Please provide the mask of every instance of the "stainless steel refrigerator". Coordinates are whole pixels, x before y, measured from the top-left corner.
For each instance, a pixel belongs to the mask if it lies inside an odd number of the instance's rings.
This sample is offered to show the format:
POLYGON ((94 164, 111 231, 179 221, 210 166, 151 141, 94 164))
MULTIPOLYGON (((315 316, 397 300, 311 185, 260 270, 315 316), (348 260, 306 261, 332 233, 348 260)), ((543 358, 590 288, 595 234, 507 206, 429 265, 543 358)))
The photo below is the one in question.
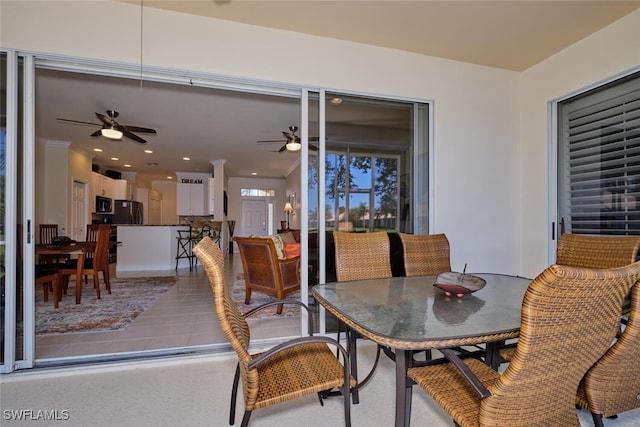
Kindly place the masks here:
POLYGON ((126 200, 115 200, 114 205, 114 214, 112 224, 143 224, 143 205, 141 202, 126 200))

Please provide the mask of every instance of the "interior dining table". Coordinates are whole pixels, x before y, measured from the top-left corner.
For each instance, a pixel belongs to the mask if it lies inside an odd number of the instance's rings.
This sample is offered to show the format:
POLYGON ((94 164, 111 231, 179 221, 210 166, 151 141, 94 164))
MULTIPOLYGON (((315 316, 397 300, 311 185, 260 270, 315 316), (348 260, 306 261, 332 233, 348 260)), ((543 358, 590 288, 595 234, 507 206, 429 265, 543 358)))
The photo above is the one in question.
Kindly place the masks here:
MULTIPOLYGON (((328 283, 314 286, 311 291, 317 301, 351 330, 376 343, 387 347, 394 352, 396 374, 395 427, 409 426, 413 383, 407 376, 407 370, 414 362, 412 354, 417 350, 428 350, 486 344, 485 362, 495 368, 499 363, 498 347, 506 340, 516 338, 519 332, 522 300, 531 279, 499 274, 472 274, 486 280, 486 285, 477 292, 461 296, 449 295, 433 286, 437 276, 399 277, 328 283)), ((355 339, 348 339, 351 372, 357 372, 357 354, 355 350, 355 339)))
MULTIPOLYGON (((82 275, 86 254, 92 252, 95 248, 95 242, 75 242, 68 245, 38 244, 35 245, 35 255, 72 255, 77 256, 76 279, 75 300, 76 304, 81 304, 82 280, 82 275)), ((59 286, 53 288, 53 297, 56 304, 61 298, 61 290, 59 286)))

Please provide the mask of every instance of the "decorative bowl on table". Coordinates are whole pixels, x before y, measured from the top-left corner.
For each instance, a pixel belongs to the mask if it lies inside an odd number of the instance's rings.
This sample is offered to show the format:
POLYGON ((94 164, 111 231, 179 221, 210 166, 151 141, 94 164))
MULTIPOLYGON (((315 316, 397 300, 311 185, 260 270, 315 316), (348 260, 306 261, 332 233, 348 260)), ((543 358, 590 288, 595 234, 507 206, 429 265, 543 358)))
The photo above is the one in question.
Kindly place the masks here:
POLYGON ((442 290, 448 296, 455 295, 458 297, 462 297, 463 295, 472 293, 481 289, 486 285, 486 281, 480 277, 457 272, 446 272, 438 275, 433 286, 434 286, 442 290))

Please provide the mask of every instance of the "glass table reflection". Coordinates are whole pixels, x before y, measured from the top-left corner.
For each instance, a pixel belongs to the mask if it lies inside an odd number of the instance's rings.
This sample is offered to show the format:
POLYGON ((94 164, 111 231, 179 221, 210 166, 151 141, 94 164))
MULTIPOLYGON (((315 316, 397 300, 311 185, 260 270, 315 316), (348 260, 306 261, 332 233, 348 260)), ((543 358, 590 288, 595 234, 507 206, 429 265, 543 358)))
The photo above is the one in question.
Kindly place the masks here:
MULTIPOLYGON (((321 284, 313 287, 311 291, 319 303, 351 329, 374 342, 387 346, 395 350, 396 375, 396 426, 408 426, 411 406, 411 382, 407 380, 406 371, 410 365, 412 351, 482 344, 487 344, 487 363, 496 366, 498 357, 497 346, 504 340, 517 337, 520 324, 520 310, 524 294, 531 280, 519 277, 496 274, 473 274, 487 281, 485 287, 474 293, 461 297, 447 296, 433 285, 437 276, 401 277, 321 284)), ((357 363, 355 359, 356 352, 350 348, 352 370, 357 363)))

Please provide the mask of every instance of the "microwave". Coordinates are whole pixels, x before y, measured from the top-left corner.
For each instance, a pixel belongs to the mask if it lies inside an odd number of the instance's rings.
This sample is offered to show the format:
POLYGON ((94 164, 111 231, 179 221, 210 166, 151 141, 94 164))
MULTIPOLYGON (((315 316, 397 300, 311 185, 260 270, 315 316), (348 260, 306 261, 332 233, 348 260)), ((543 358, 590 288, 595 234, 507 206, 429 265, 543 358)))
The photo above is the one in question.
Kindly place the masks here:
POLYGON ((101 196, 96 196, 96 203, 95 205, 96 209, 96 213, 112 213, 113 211, 113 200, 110 198, 105 197, 101 196))

